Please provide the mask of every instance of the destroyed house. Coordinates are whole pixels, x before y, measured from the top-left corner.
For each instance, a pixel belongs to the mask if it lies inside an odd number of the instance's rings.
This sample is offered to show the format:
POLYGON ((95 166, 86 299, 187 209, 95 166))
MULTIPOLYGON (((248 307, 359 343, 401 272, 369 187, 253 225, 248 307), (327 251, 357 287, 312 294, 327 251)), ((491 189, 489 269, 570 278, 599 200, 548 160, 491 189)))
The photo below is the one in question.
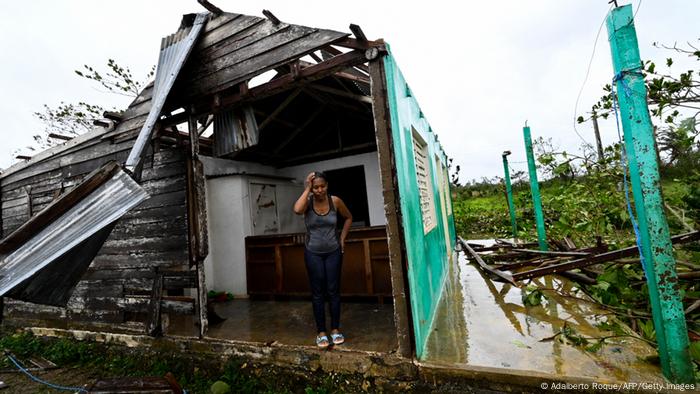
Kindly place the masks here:
MULTIPOLYGON (((187 335, 197 338, 225 335, 256 342, 257 337, 235 337, 235 323, 245 318, 252 328, 271 324, 250 320, 274 318, 251 315, 259 307, 292 325, 286 312, 294 302, 310 314, 309 289, 303 260, 304 220, 291 211, 309 171, 322 170, 328 174, 331 193, 344 199, 354 217, 344 256, 341 290, 348 322, 354 317, 368 330, 381 332, 385 346, 365 348, 421 357, 433 321, 455 245, 446 156, 384 41, 367 39, 360 28, 351 24, 353 34, 289 24, 266 12, 266 18, 227 13, 185 15, 178 31, 162 40, 155 80, 120 114, 109 114, 95 129, 4 170, 0 176, 2 235, 0 246, 0 290, 4 325, 155 335, 187 335), (231 292, 235 299, 218 305, 206 296, 209 290, 231 292), (380 319, 373 304, 382 307, 385 326, 375 326, 380 319), (226 323, 208 321, 211 316, 223 317, 226 323), (245 301, 245 307, 224 307, 245 301), (228 322, 228 329, 215 329, 228 322)), ((312 328, 299 341, 307 344, 314 333, 312 328)))

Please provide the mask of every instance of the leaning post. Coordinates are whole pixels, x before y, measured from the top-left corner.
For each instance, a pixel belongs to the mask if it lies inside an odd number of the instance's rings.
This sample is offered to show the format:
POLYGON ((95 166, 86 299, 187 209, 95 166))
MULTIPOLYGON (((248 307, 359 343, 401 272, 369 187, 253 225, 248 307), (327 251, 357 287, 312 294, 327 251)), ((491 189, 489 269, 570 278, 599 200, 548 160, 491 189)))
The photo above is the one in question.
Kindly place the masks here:
POLYGON ((539 249, 546 252, 548 250, 542 206, 534 157, 532 145, 530 129, 526 124, 523 129, 528 166, 532 197, 535 213, 536 224, 538 237, 539 249))
POLYGON ((504 151, 502 155, 503 164, 504 170, 504 178, 506 189, 506 194, 507 202, 509 210, 510 217, 512 230, 514 241, 517 240, 517 231, 516 218, 514 206, 513 195, 509 169, 507 156, 512 153, 509 151, 504 151))
POLYGON ((617 97, 622 125, 638 224, 642 255, 646 273, 661 364, 664 375, 674 383, 692 383, 694 379, 689 350, 689 341, 684 312, 678 289, 679 285, 667 221, 660 189, 660 182, 653 130, 647 103, 647 95, 639 52, 631 4, 612 9, 606 21, 614 68, 617 97))

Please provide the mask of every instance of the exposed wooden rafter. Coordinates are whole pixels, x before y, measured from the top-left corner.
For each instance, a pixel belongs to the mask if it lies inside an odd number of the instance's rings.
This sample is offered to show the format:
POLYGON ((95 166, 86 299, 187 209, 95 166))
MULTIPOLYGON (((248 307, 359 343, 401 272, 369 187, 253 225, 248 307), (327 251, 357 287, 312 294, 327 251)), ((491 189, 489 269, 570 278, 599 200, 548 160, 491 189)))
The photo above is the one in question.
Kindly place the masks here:
POLYGON ((321 105, 317 107, 315 112, 310 115, 304 123, 289 134, 285 140, 276 147, 273 153, 276 155, 280 152, 295 138, 300 134, 321 114, 325 108, 325 105, 321 105))
POLYGON ((353 24, 349 24, 349 28, 355 36, 360 43, 364 43, 369 41, 359 25, 353 24))
MULTIPOLYGON (((300 70, 296 79, 291 74, 287 74, 276 79, 250 89, 247 95, 235 93, 227 97, 221 97, 221 107, 225 108, 243 103, 261 99, 277 94, 281 92, 305 85, 314 81, 331 75, 346 68, 361 64, 366 61, 365 55, 363 51, 352 51, 336 56, 323 62, 300 70)), ((202 110, 207 113, 208 108, 202 110)))
POLYGON ((364 103, 371 104, 373 103, 372 98, 364 95, 350 93, 345 91, 325 86, 321 85, 315 85, 313 84, 308 86, 311 88, 323 92, 343 97, 348 98, 364 103))
POLYGON ((302 88, 298 88, 286 97, 287 98, 258 126, 258 131, 262 131, 272 121, 301 93, 302 88))
POLYGON ((197 0, 199 4, 209 11, 218 16, 219 15, 223 14, 223 10, 211 3, 207 0, 197 0))
MULTIPOLYGON (((320 51, 325 52, 326 52, 333 56, 338 56, 343 54, 343 52, 337 49, 330 45, 325 47, 320 51)), ((368 75, 369 73, 369 67, 363 64, 358 64, 360 65, 355 65, 354 67, 364 72, 368 75)))
POLYGON ((364 50, 368 49, 372 47, 380 47, 384 45, 384 41, 382 39, 371 41, 362 41, 348 37, 346 37, 335 41, 331 44, 343 47, 353 49, 364 50))
POLYGON ((281 23, 281 22, 271 11, 267 10, 263 10, 262 12, 265 17, 269 19, 274 25, 277 25, 281 23))
POLYGON ((296 163, 302 162, 309 159, 313 159, 326 157, 334 155, 340 153, 345 153, 349 154, 358 152, 375 147, 377 143, 373 142, 368 143, 358 144, 342 148, 334 149, 301 156, 296 156, 291 160, 282 163, 283 167, 284 166, 294 165, 296 163))

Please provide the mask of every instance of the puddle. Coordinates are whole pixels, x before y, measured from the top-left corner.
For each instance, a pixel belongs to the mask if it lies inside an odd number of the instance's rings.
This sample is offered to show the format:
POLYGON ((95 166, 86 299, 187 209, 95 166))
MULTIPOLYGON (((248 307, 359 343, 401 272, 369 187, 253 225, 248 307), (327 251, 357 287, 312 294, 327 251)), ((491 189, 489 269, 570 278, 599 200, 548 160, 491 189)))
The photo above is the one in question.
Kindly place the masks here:
MULTIPOLYGON (((522 289, 508 284, 490 281, 461 252, 457 263, 452 265, 433 330, 429 336, 424 359, 429 362, 442 364, 493 367, 554 374, 564 377, 582 377, 614 382, 664 382, 659 368, 644 359, 657 354, 653 348, 641 340, 627 337, 611 339, 597 352, 591 352, 579 347, 553 339, 542 341, 555 335, 566 325, 574 330, 577 335, 588 337, 605 337, 613 334, 599 329, 596 325, 608 320, 608 313, 596 305, 562 296, 553 291, 545 291, 546 297, 541 306, 525 307, 522 301, 522 289)), ((567 294, 575 284, 560 277, 546 276, 532 281, 540 287, 557 289, 559 293, 567 294)))

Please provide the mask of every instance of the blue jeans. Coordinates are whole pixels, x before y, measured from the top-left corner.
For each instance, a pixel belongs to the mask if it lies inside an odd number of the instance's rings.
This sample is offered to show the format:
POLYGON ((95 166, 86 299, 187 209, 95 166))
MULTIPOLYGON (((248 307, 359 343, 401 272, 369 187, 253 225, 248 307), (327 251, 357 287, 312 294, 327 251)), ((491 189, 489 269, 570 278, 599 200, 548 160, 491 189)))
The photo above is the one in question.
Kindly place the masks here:
POLYGON ((340 319, 340 282, 342 262, 342 255, 341 250, 339 247, 336 251, 325 253, 316 253, 305 249, 305 261, 311 289, 313 312, 318 332, 327 332, 326 328, 325 307, 325 298, 328 297, 330 306, 331 322, 331 329, 339 329, 340 319))

